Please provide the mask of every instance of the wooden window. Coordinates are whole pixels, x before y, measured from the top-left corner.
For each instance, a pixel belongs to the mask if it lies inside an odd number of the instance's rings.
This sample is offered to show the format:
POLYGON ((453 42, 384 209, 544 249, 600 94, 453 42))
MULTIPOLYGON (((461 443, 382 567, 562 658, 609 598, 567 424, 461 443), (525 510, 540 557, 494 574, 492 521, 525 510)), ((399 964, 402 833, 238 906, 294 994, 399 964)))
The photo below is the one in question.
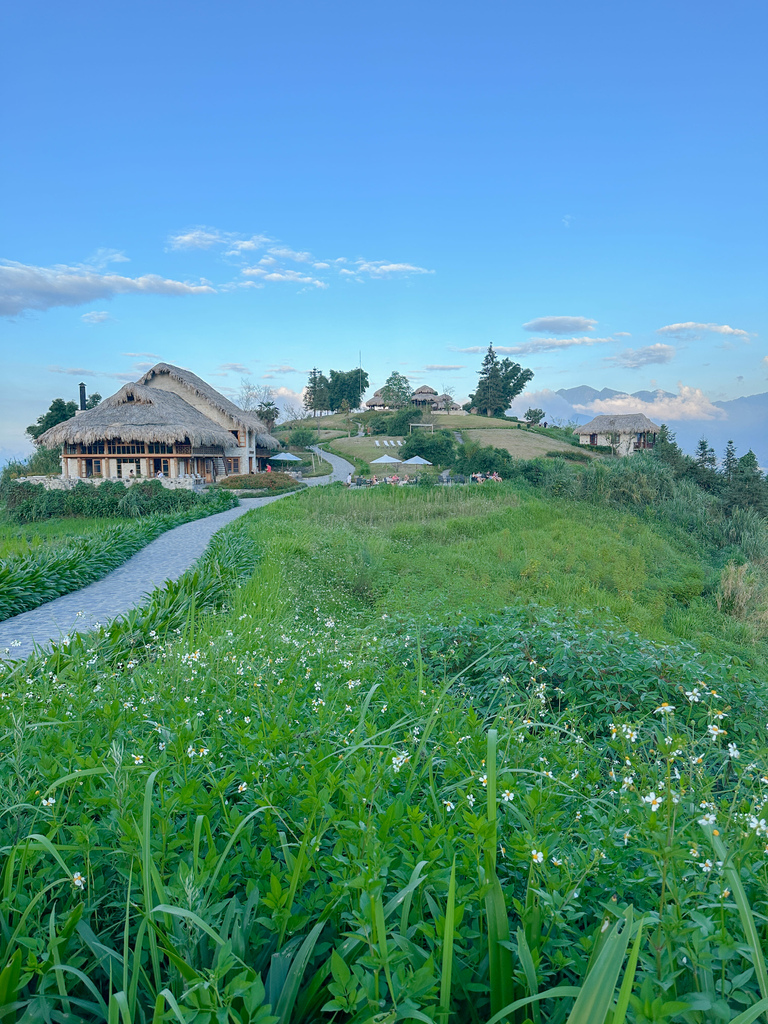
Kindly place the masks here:
POLYGON ((227 458, 226 461, 227 472, 237 474, 240 472, 240 458, 227 458))
POLYGON ((597 433, 592 433, 594 434, 590 434, 590 438, 589 443, 591 445, 597 445, 598 441, 597 440, 597 433))
POLYGON ((118 438, 108 442, 108 454, 113 455, 132 455, 137 454, 142 456, 145 452, 145 446, 143 442, 139 442, 133 441, 124 443, 118 438))
POLYGON ((147 444, 147 454, 173 454, 173 445, 159 442, 147 444))

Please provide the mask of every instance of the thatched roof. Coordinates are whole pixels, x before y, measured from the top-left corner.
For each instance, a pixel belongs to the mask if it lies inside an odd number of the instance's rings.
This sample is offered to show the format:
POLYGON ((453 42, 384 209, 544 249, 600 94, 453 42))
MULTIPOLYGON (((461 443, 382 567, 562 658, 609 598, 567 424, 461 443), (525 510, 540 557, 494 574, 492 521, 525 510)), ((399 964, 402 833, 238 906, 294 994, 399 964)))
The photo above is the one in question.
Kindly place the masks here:
MULTIPOLYGON (((244 428, 249 428, 257 432, 257 444, 262 447, 275 448, 279 447, 279 442, 268 433, 264 423, 255 413, 245 411, 236 405, 191 371, 174 365, 162 362, 155 365, 136 382, 141 385, 147 384, 154 379, 167 375, 209 403, 221 412, 229 416, 244 428)), ((162 388, 161 379, 154 387, 162 388)))
POLYGON ((642 413, 620 415, 599 415, 589 422, 576 428, 576 433, 580 435, 595 433, 601 434, 614 433, 627 433, 658 432, 661 428, 642 413))
POLYGON ((231 447, 235 441, 231 433, 207 417, 174 393, 130 383, 92 409, 86 410, 44 432, 38 442, 47 447, 55 447, 67 443, 91 444, 98 441, 120 438, 124 441, 161 442, 169 444, 189 438, 192 445, 231 447))
POLYGON ((382 389, 378 389, 371 398, 365 403, 367 407, 368 406, 380 405, 384 404, 384 400, 382 398, 382 389))
POLYGON ((437 396, 437 391, 434 389, 426 385, 422 385, 414 392, 413 397, 420 396, 427 397, 431 395, 437 396))

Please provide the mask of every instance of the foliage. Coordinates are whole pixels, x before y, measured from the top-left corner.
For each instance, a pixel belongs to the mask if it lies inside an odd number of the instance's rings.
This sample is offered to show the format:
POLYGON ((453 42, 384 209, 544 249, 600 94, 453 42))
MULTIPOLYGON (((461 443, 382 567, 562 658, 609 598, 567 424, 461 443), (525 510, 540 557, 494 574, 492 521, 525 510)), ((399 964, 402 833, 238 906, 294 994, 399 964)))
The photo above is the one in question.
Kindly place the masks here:
POLYGON ((410 382, 406 376, 394 370, 387 379, 381 391, 381 397, 385 404, 393 408, 397 408, 410 404, 413 388, 410 382))
POLYGON ((411 424, 423 421, 423 410, 413 405, 396 412, 378 412, 366 422, 372 434, 378 435, 401 436, 409 434, 411 424))
POLYGON ((80 537, 68 537, 62 542, 32 548, 27 553, 0 559, 0 620, 27 611, 55 598, 79 589, 105 576, 162 533, 179 525, 223 511, 236 505, 236 500, 229 494, 211 492, 202 496, 193 495, 193 502, 175 512, 157 513, 144 513, 140 519, 105 524, 102 528, 80 537))
POLYGON ((27 427, 25 433, 35 442, 42 433, 54 426, 73 417, 78 409, 78 404, 74 401, 67 402, 61 398, 56 398, 52 402, 47 412, 39 416, 35 423, 27 427))
POLYGON ((490 344, 484 358, 475 393, 470 395, 470 405, 480 413, 490 416, 503 416, 514 398, 521 393, 534 375, 532 370, 524 368, 507 358, 500 360, 490 344))
POLYGON ((575 462, 586 463, 590 461, 590 457, 585 453, 574 448, 573 450, 559 449, 549 450, 545 453, 546 457, 555 458, 563 458, 569 461, 575 462))
POLYGON ((302 448, 307 448, 313 444, 317 444, 318 436, 317 430, 313 427, 308 425, 300 425, 291 430, 289 436, 289 441, 292 446, 302 448))
POLYGON ((456 445, 452 433, 447 430, 437 430, 432 433, 425 431, 418 431, 408 435, 399 450, 399 457, 404 460, 415 456, 419 456, 426 459, 434 465, 449 466, 453 463, 456 445))
POLYGON ((102 395, 97 392, 92 392, 88 397, 86 403, 86 409, 90 410, 97 407, 102 400, 102 395))
POLYGON ((0 494, 4 489, 5 484, 9 481, 22 476, 47 475, 59 476, 61 472, 61 447, 55 448, 49 448, 41 445, 25 461, 12 460, 5 464, 0 475, 0 494))
MULTIPOLYGON (((654 529, 627 514, 599 508, 567 532, 577 506, 522 497, 505 484, 495 488, 323 490, 280 502, 223 530, 200 565, 128 619, 3 673, 6 738, 0 769, 5 870, 0 972, 15 1012, 42 1019, 94 1021, 350 1021, 536 1020, 577 1024, 676 1019, 701 1024, 760 1009, 768 978, 761 944, 766 888, 766 696, 745 666, 683 644, 653 643, 598 609, 605 589, 590 607, 590 567, 577 569, 572 604, 559 610, 525 600, 499 612, 512 562, 535 553, 531 521, 538 517, 541 563, 520 581, 547 599, 565 565, 594 547, 593 572, 622 552, 628 557, 617 583, 640 552, 653 573, 667 555, 647 547, 654 529), (466 615, 440 614, 439 594, 451 609, 463 593, 466 615)), ((633 591, 654 591, 635 571, 633 591)))
POLYGON ((344 401, 347 401, 349 409, 356 409, 360 406, 362 395, 369 386, 368 373, 359 368, 347 371, 331 370, 329 381, 328 396, 329 408, 334 411, 340 410, 344 401))
POLYGON ((259 403, 256 407, 256 412, 259 417, 264 423, 268 431, 272 430, 280 414, 280 410, 271 398, 259 403))
POLYGON ((304 408, 315 415, 319 412, 330 411, 330 381, 314 366, 309 375, 308 382, 304 391, 304 408))
POLYGON ((258 385, 253 383, 246 377, 241 377, 241 385, 238 394, 237 403, 242 410, 249 412, 255 412, 260 404, 273 401, 274 395, 274 389, 267 385, 258 385))
POLYGON ((304 485, 286 472, 272 471, 258 473, 230 475, 219 479, 217 486, 225 489, 234 490, 247 488, 256 489, 263 489, 273 492, 280 492, 299 489, 304 485))
POLYGON ((468 442, 457 448, 454 468, 457 473, 467 475, 474 473, 491 473, 496 472, 503 476, 512 474, 515 464, 514 459, 507 450, 491 446, 482 446, 478 443, 468 442))
POLYGON ((535 425, 539 424, 540 422, 544 420, 545 414, 544 410, 537 408, 533 408, 529 407, 524 415, 526 421, 535 425))
MULTIPOLYGON (((43 484, 9 482, 3 487, 2 496, 5 503, 5 513, 12 522, 31 523, 55 517, 135 517, 188 510, 214 501, 189 490, 164 488, 160 481, 153 480, 137 482, 128 487, 120 481, 107 480, 98 485, 80 481, 71 489, 46 489, 43 484)), ((217 497, 216 501, 226 500, 217 497)))

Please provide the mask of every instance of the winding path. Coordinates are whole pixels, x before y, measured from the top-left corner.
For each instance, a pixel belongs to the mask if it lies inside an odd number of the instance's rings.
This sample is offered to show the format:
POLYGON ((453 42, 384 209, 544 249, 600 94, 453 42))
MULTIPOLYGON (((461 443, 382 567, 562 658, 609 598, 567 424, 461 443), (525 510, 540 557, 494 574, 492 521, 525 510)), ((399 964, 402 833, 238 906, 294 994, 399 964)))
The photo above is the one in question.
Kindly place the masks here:
MULTIPOLYGON (((122 565, 101 579, 81 589, 48 602, 36 608, 0 622, 0 657, 24 658, 33 653, 35 645, 43 646, 75 631, 85 632, 124 614, 139 604, 152 590, 180 577, 205 551, 213 534, 242 515, 296 492, 264 498, 241 499, 239 507, 182 525, 164 533, 135 554, 122 565)), ((313 448, 315 452, 332 465, 333 471, 330 476, 306 479, 310 487, 345 480, 354 467, 338 456, 313 448)))

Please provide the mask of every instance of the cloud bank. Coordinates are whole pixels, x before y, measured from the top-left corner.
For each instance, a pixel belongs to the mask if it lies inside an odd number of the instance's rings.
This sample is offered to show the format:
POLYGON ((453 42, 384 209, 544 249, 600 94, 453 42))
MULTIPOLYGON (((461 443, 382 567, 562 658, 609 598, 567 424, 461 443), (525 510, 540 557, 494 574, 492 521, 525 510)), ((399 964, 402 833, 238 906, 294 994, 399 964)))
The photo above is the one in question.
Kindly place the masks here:
POLYGON ((0 316, 15 316, 28 310, 45 311, 57 306, 75 306, 121 294, 189 295, 214 293, 215 289, 206 284, 194 284, 164 278, 151 274, 133 278, 115 274, 102 274, 88 268, 67 266, 41 267, 9 261, 0 261, 0 316))
POLYGON ((583 405, 575 404, 572 408, 582 413, 622 415, 620 414, 643 413, 655 421, 721 420, 727 418, 727 413, 722 409, 712 404, 701 389, 678 384, 678 395, 666 398, 660 391, 652 401, 645 401, 629 395, 618 395, 604 399, 598 399, 583 405))
POLYGON ((657 329, 656 333, 662 334, 685 340, 691 340, 699 338, 702 333, 713 333, 740 338, 747 340, 751 337, 747 331, 734 328, 728 325, 722 325, 714 323, 685 322, 667 325, 657 329))
POLYGON ((531 332, 540 332, 548 334, 568 334, 583 331, 591 331, 598 322, 595 320, 578 316, 545 316, 533 320, 522 325, 524 330, 531 332))
POLYGON ((624 368, 636 369, 653 364, 664 364, 670 362, 674 357, 676 353, 674 346, 658 343, 638 349, 626 349, 614 356, 606 357, 605 361, 624 368))

